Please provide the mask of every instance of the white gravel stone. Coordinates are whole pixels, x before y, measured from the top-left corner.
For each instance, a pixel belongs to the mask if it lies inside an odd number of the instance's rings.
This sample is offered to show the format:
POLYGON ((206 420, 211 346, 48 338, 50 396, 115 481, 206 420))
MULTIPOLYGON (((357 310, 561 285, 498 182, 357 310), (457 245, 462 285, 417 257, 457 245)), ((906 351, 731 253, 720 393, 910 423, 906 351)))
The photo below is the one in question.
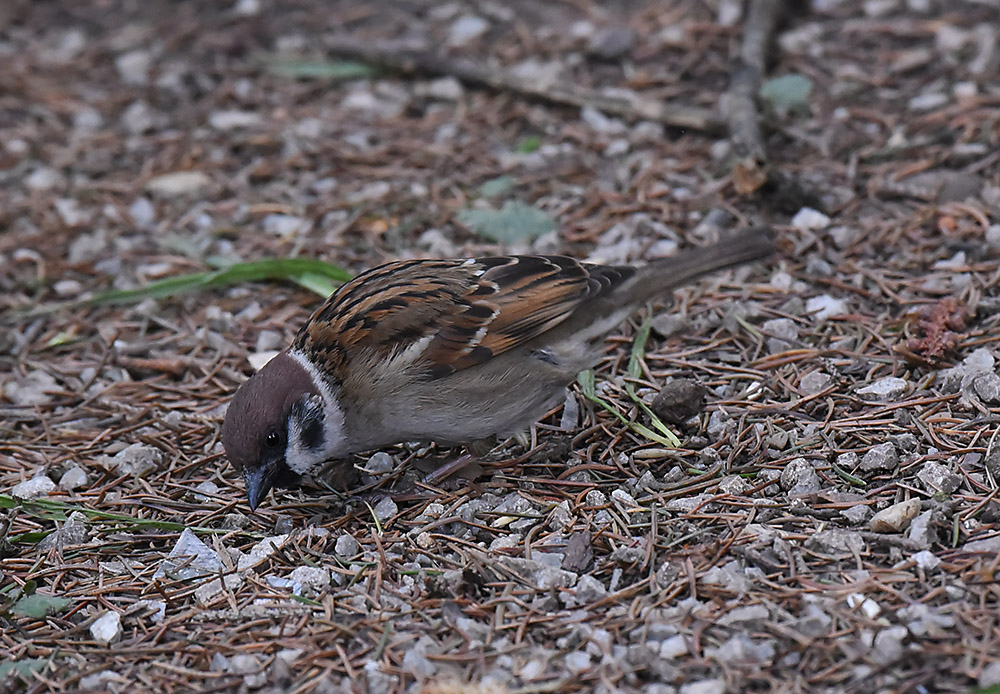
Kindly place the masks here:
POLYGON ((636 500, 628 493, 621 489, 616 489, 611 492, 611 499, 627 509, 633 509, 641 507, 636 500))
POLYGON ((834 244, 838 249, 842 250, 847 248, 857 241, 862 235, 862 231, 856 227, 837 226, 829 230, 829 235, 834 244))
POLYGON ((360 551, 360 545, 354 537, 345 533, 336 539, 335 548, 336 554, 341 557, 348 558, 356 556, 360 551))
POLYGON ((376 503, 373 509, 373 513, 378 520, 383 523, 394 517, 398 512, 398 508, 395 502, 389 497, 384 497, 376 503))
POLYGON ((728 625, 754 623, 769 619, 770 613, 767 607, 761 604, 755 604, 735 608, 724 614, 715 621, 721 625, 728 625))
POLYGON ((847 596, 847 604, 853 610, 859 610, 869 619, 875 619, 880 614, 882 610, 878 603, 871 599, 866 597, 859 593, 852 593, 847 596))
POLYGON ((128 85, 146 85, 149 81, 149 75, 153 57, 149 51, 142 49, 137 49, 119 55, 115 60, 115 66, 122 80, 128 85))
POLYGON ((930 111, 941 107, 949 103, 950 98, 946 93, 940 92, 931 92, 915 96, 908 101, 908 108, 912 111, 930 111))
POLYGON ((573 651, 566 656, 564 660, 564 664, 567 670, 575 676, 588 671, 591 666, 591 658, 588 653, 581 651, 573 651))
POLYGON ((24 178, 24 184, 29 190, 36 191, 46 191, 58 187, 64 183, 64 179, 61 174, 49 167, 39 167, 33 171, 24 178))
POLYGON ((864 541, 861 535, 857 532, 838 529, 828 529, 816 532, 806 540, 805 544, 808 548, 831 554, 858 555, 864 548, 864 541))
POLYGON ((831 220, 830 217, 814 209, 807 207, 802 207, 795 215, 791 221, 791 226, 798 230, 806 231, 823 229, 829 226, 831 220))
POLYGON ((211 183, 211 179, 205 174, 199 171, 179 171, 156 176, 147 182, 145 188, 150 193, 166 198, 173 198, 201 194, 211 183))
POLYGON ((933 525, 933 511, 929 509, 917 515, 910 524, 909 530, 907 534, 908 539, 924 547, 929 547, 936 538, 936 532, 933 525))
POLYGON ((681 685, 679 692, 682 694, 726 694, 727 688, 725 681, 720 679, 707 679, 695 682, 691 682, 681 685))
POLYGON ((781 488, 786 491, 792 496, 807 494, 817 492, 821 485, 821 481, 812 462, 805 458, 800 457, 789 462, 781 472, 779 480, 781 488))
POLYGON ((1000 684, 1000 662, 992 662, 984 668, 980 675, 978 682, 978 686, 983 689, 995 687, 1000 684))
POLYGON ((221 110, 210 113, 208 121, 210 126, 215 129, 221 131, 226 131, 250 128, 257 126, 262 122, 262 118, 257 112, 236 110, 221 110))
POLYGON ((291 238, 299 235, 308 233, 312 227, 312 221, 298 216, 276 213, 266 215, 262 222, 263 229, 267 232, 283 238, 291 238))
POLYGON ((832 383, 832 378, 827 374, 820 371, 811 371, 800 379, 799 387, 805 396, 810 396, 821 392, 828 388, 832 383))
POLYGON ((382 474, 392 471, 395 467, 395 462, 390 454, 381 451, 372 455, 366 462, 364 466, 365 470, 373 474, 382 474))
POLYGON ((69 198, 58 198, 53 202, 53 206, 63 223, 69 227, 75 227, 80 225, 88 220, 89 214, 83 210, 77 200, 69 198))
POLYGON ((89 478, 85 470, 77 465, 73 465, 64 472, 60 479, 58 484, 59 488, 65 491, 73 491, 86 486, 89 482, 89 478))
POLYGON ((872 656, 878 663, 886 665, 896 661, 903 655, 904 647, 903 640, 909 636, 909 632, 906 627, 899 625, 894 625, 879 631, 875 638, 872 656))
POLYGON ((767 345, 769 352, 773 354, 786 351, 795 347, 794 341, 798 340, 799 336, 799 331, 798 324, 793 320, 786 318, 778 318, 766 321, 761 325, 761 329, 767 336, 767 345))
POLYGON ((489 22, 484 18, 472 15, 465 15, 455 20, 449 28, 447 39, 447 44, 454 47, 464 46, 481 36, 489 30, 490 26, 489 22))
POLYGON ((207 605, 213 601, 218 595, 225 591, 236 592, 243 584, 245 579, 240 574, 229 574, 220 579, 214 578, 200 585, 195 591, 195 598, 198 603, 202 605, 207 605))
POLYGON ((123 129, 130 134, 135 135, 139 135, 156 127, 157 123, 162 120, 162 116, 154 112, 146 102, 142 100, 137 100, 126 107, 121 116, 120 123, 123 129))
POLYGON ((687 655, 689 651, 688 638, 681 634, 677 634, 662 641, 659 650, 659 657, 666 659, 672 659, 687 655))
POLYGON ((243 682, 247 689, 258 689, 264 686, 266 682, 266 674, 263 670, 261 663, 257 656, 249 653, 239 653, 229 657, 227 670, 234 674, 240 674, 244 676, 243 682))
POLYGON ((144 196, 140 196, 129 206, 128 211, 129 215, 134 223, 139 227, 145 229, 152 227, 156 220, 156 213, 155 208, 150 200, 144 196))
POLYGON ((133 443, 113 456, 109 461, 120 474, 128 474, 136 477, 140 477, 159 467, 163 461, 163 453, 155 447, 140 443, 133 443))
POLYGON ((37 369, 29 372, 25 377, 16 377, 5 384, 3 394, 13 405, 21 407, 37 405, 48 403, 52 397, 49 392, 61 390, 54 377, 47 372, 37 369))
POLYGON ((928 491, 933 494, 940 493, 951 494, 962 484, 962 476, 952 471, 946 466, 934 461, 926 461, 917 473, 917 477, 928 491))
POLYGON ((247 554, 239 557, 237 564, 237 569, 241 574, 262 563, 288 542, 289 536, 287 533, 267 537, 255 544, 247 554))
POLYGON ((91 625, 89 630, 93 638, 100 643, 107 645, 116 641, 120 638, 122 634, 121 617, 116 611, 108 611, 96 619, 91 625))
POLYGON ((195 486, 193 495, 195 499, 204 502, 208 502, 213 501, 215 497, 219 494, 220 490, 219 486, 211 480, 205 480, 195 486))
POLYGON ((869 524, 872 531, 882 533, 899 533, 904 531, 919 512, 921 504, 920 499, 910 499, 892 505, 880 511, 874 515, 869 524))
POLYGON ((56 484, 44 474, 40 474, 30 479, 15 485, 10 491, 10 495, 16 498, 23 499, 32 499, 47 495, 56 489, 56 484))
POLYGON ((841 515, 854 525, 860 525, 868 521, 872 515, 871 509, 866 504, 859 504, 840 511, 841 515))
POLYGON ((730 475, 719 481, 719 491, 722 493, 740 496, 750 488, 750 484, 742 477, 738 475, 730 475))
POLYGON ((823 321, 830 317, 847 313, 849 310, 847 302, 843 299, 826 294, 812 297, 807 300, 805 308, 807 313, 816 321, 823 321))
POLYGON ((166 576, 173 579, 185 580, 215 574, 223 569, 223 565, 216 552, 210 548, 196 536, 194 532, 189 529, 184 529, 174 547, 154 574, 154 579, 166 576))
POLYGON ((125 685, 130 684, 128 680, 112 670, 104 670, 85 676, 80 679, 80 685, 83 690, 88 691, 124 691, 124 689, 112 689, 108 684, 113 683, 120 685, 125 685))
POLYGON ((926 571, 933 571, 940 565, 941 561, 938 557, 928 550, 921 550, 911 557, 918 567, 926 571))
POLYGON ((886 377, 880 379, 869 385, 857 390, 856 394, 866 400, 883 401, 889 401, 894 400, 904 394, 908 387, 908 380, 897 377, 886 377))
POLYGON ((53 285, 53 289, 60 298, 79 298, 83 291, 83 285, 78 281, 70 279, 56 281, 53 285))
POLYGON ((1000 377, 994 372, 988 372, 977 375, 973 380, 972 383, 973 390, 980 399, 987 403, 994 404, 1000 401, 1000 377))
POLYGON ((886 442, 872 447, 869 451, 865 453, 860 462, 860 469, 865 472, 880 471, 889 471, 894 470, 898 467, 899 461, 899 457, 894 445, 890 442, 886 442))

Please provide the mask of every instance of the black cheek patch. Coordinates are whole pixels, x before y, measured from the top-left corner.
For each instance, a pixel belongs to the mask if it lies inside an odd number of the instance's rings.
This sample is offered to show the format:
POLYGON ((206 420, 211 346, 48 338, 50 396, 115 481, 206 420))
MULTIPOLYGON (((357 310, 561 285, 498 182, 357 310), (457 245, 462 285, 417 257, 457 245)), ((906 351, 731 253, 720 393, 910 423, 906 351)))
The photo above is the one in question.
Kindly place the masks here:
POLYGON ((300 434, 301 438, 301 443, 306 449, 316 450, 322 447, 324 437, 323 424, 322 419, 317 417, 310 417, 303 422, 300 434))

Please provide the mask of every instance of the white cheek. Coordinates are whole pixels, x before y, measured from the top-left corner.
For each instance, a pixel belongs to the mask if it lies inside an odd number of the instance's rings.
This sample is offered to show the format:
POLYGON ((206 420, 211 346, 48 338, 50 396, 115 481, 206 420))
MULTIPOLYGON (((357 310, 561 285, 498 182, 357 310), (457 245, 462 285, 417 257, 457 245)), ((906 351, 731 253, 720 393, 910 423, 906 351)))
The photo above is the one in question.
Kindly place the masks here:
POLYGON ((347 446, 344 416, 335 393, 313 364, 300 351, 292 350, 288 353, 299 362, 311 376, 320 393, 323 403, 322 416, 323 436, 319 446, 308 446, 303 443, 302 424, 291 417, 288 423, 288 442, 286 450, 286 464, 295 473, 309 476, 318 470, 326 461, 347 455, 347 446))

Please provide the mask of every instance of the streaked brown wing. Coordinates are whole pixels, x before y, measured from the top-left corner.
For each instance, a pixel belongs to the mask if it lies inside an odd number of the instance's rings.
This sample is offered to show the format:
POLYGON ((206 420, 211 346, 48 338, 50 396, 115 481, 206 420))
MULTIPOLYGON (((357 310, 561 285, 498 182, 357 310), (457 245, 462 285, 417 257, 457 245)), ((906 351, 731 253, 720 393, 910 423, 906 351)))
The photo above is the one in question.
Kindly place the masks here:
POLYGON ((633 268, 586 265, 565 256, 501 256, 469 260, 425 260, 393 262, 373 269, 344 284, 314 315, 297 335, 295 347, 311 352, 316 360, 324 362, 328 374, 341 374, 350 356, 365 353, 387 356, 413 350, 412 363, 425 366, 429 377, 437 378, 475 365, 529 341, 564 321, 585 302, 603 293, 634 273, 633 268))

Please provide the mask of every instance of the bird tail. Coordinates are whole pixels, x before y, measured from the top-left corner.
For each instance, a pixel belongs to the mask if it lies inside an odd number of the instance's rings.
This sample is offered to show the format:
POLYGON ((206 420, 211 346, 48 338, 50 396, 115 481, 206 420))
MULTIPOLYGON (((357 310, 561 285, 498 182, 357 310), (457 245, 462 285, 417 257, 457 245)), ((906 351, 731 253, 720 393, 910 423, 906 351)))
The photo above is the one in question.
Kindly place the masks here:
POLYGON ((757 227, 746 230, 708 246, 686 250, 672 257, 655 260, 642 268, 632 283, 631 292, 633 300, 640 302, 665 293, 695 280, 703 275, 765 258, 773 254, 776 250, 773 231, 768 227, 757 227))

